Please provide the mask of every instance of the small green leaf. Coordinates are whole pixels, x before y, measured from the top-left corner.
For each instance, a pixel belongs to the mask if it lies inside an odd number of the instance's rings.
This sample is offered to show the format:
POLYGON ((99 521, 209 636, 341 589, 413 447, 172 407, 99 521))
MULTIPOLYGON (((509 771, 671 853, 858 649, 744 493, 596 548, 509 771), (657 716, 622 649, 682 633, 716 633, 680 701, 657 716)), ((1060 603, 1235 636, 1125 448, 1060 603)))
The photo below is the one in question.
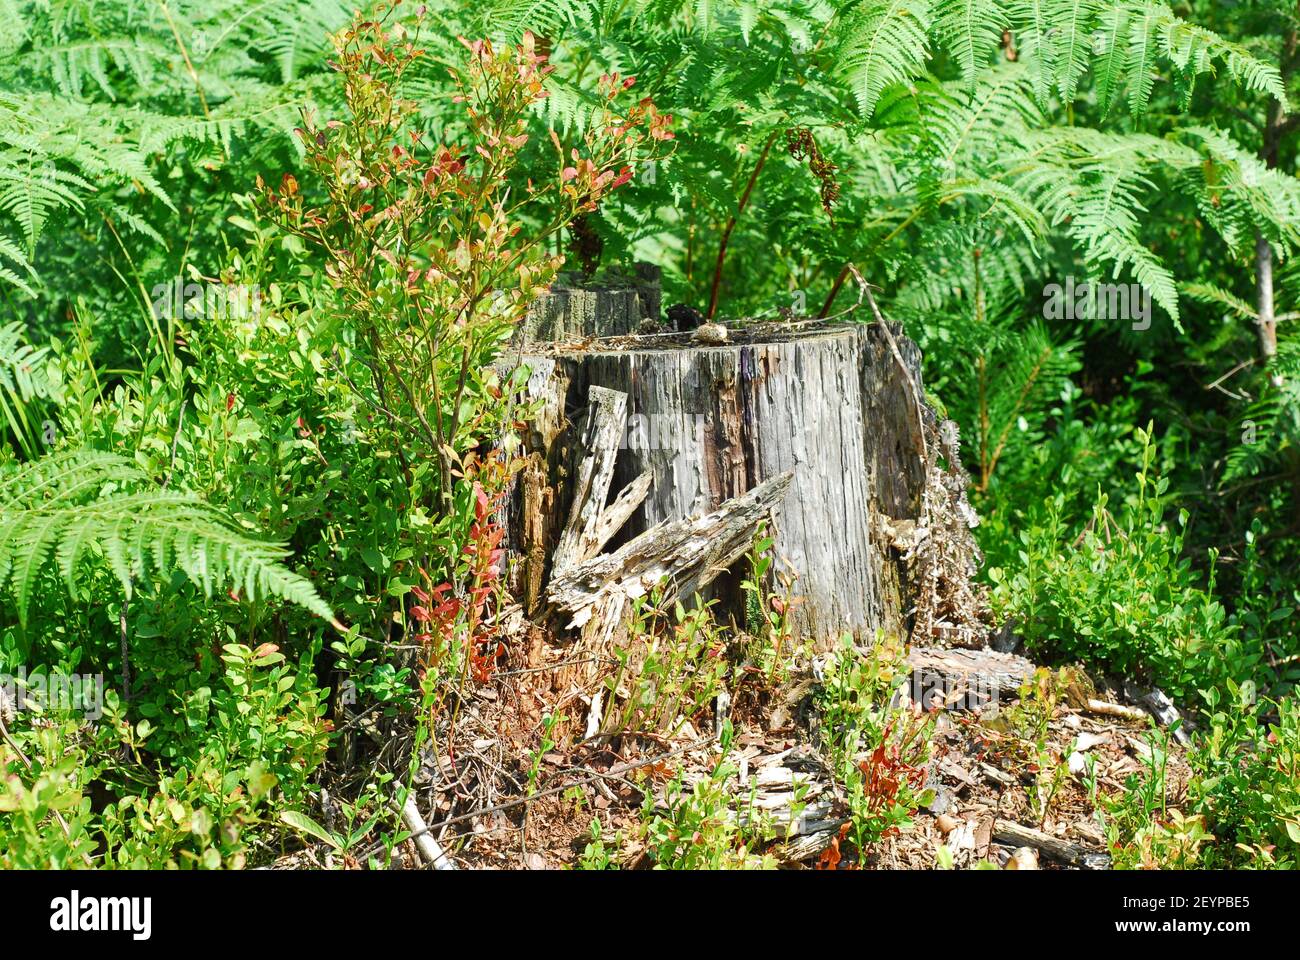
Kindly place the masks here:
POLYGON ((303 813, 292 810, 283 810, 280 814, 280 819, 291 828, 325 842, 337 850, 341 849, 341 845, 325 828, 303 813))

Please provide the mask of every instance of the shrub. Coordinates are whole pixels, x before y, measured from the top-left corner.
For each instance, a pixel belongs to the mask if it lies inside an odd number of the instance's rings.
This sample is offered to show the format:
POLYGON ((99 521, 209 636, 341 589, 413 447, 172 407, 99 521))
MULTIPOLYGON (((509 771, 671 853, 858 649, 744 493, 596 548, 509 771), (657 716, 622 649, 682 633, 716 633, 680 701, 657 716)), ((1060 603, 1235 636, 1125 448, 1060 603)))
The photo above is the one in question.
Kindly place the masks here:
POLYGON ((1225 695, 1218 690, 1206 690, 1207 713, 1204 719, 1207 727, 1187 757, 1194 774, 1188 790, 1193 810, 1204 818, 1219 841, 1206 859, 1206 866, 1260 866, 1295 869, 1300 863, 1300 705, 1292 698, 1263 705, 1276 714, 1273 722, 1264 722, 1249 690, 1228 682, 1225 695))
POLYGON ((356 22, 336 36, 334 68, 340 73, 345 97, 345 118, 321 123, 308 112, 299 132, 315 182, 303 185, 286 173, 277 187, 260 186, 265 207, 282 226, 320 256, 339 300, 334 304, 341 326, 352 329, 370 382, 356 389, 377 413, 413 491, 445 509, 452 499, 453 474, 464 467, 462 456, 501 427, 501 388, 491 362, 530 302, 553 278, 562 258, 547 253, 547 240, 577 215, 595 210, 605 195, 630 180, 633 166, 650 155, 644 145, 670 138, 667 121, 648 100, 620 110, 617 102, 633 81, 608 74, 599 84, 603 111, 577 143, 566 148, 553 130, 549 135, 556 154, 550 171, 519 185, 511 180, 530 140, 528 118, 546 94, 543 82, 550 69, 530 33, 520 45, 497 50, 488 40, 462 41, 469 52, 467 69, 453 72, 456 102, 464 105, 464 143, 436 142, 422 126, 417 102, 404 96, 404 76, 425 54, 417 44, 424 12, 408 27, 391 6, 356 22))
POLYGON ((917 807, 923 803, 924 766, 932 724, 917 704, 900 706, 893 700, 907 673, 898 650, 881 641, 866 652, 857 651, 847 637, 843 646, 834 653, 825 669, 825 680, 817 696, 822 741, 836 779, 841 783, 851 813, 848 834, 863 859, 875 844, 908 826, 917 807))
POLYGON ((746 823, 746 818, 733 805, 734 797, 728 783, 737 777, 738 769, 726 758, 731 745, 729 723, 720 746, 722 757, 707 777, 702 777, 689 786, 679 774, 665 787, 663 807, 656 806, 651 792, 647 791, 643 812, 643 838, 656 869, 689 870, 770 869, 776 866, 772 858, 755 853, 755 848, 764 837, 761 827, 746 823))
POLYGON ((253 829, 271 823, 275 807, 304 802, 311 777, 324 758, 327 739, 322 703, 307 659, 292 670, 271 643, 256 649, 229 643, 223 651, 223 684, 175 694, 175 713, 184 718, 183 732, 145 720, 129 722, 115 693, 108 695, 103 722, 92 728, 71 715, 52 716, 13 732, 13 739, 0 748, 0 761, 7 772, 0 790, 0 846, 0 865, 7 867, 219 868, 244 866, 251 855, 265 859, 267 852, 254 841, 253 829), (92 812, 88 787, 97 780, 117 796, 98 813, 92 812))
POLYGON ((990 569, 996 609, 1013 618, 1029 649, 1064 661, 1080 660, 1117 673, 1154 679, 1179 696, 1219 683, 1224 677, 1248 677, 1258 658, 1239 643, 1236 630, 1227 625, 1225 608, 1213 597, 1213 555, 1208 587, 1199 586, 1189 559, 1183 556, 1183 511, 1172 525, 1166 521, 1168 480, 1151 475, 1154 450, 1150 430, 1138 432, 1143 445, 1135 500, 1124 504, 1118 517, 1111 513, 1105 493, 1099 496, 1090 521, 1078 532, 1062 524, 1059 498, 1050 502, 1043 523, 1022 530, 1019 570, 990 569))

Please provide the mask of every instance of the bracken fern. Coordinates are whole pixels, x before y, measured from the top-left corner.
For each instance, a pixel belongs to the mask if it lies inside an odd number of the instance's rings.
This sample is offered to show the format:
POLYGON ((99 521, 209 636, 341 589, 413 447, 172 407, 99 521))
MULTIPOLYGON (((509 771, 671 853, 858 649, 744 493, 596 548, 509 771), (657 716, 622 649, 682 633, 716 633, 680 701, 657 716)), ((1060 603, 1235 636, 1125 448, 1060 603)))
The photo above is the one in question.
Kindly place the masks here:
POLYGON ((126 458, 105 452, 82 450, 51 455, 0 475, 0 590, 11 594, 20 622, 26 624, 28 608, 40 577, 52 567, 72 589, 90 564, 108 568, 130 598, 134 584, 151 572, 163 578, 179 569, 209 597, 220 587, 232 587, 250 600, 277 596, 331 620, 333 615, 309 581, 282 565, 287 552, 282 546, 256 539, 237 527, 223 512, 190 494, 162 489, 126 458))

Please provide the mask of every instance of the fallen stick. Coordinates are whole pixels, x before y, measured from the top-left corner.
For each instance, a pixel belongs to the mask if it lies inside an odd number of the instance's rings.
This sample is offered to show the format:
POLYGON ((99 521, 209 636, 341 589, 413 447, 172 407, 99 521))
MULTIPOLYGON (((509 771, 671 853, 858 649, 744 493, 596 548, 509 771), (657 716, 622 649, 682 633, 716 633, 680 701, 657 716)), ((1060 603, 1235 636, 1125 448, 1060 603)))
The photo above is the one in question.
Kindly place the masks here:
POLYGON ((401 817, 404 824, 410 831, 417 848, 423 859, 437 870, 454 870, 458 869, 454 862, 443 850, 429 832, 429 828, 418 809, 413 792, 409 793, 401 810, 401 817))
POLYGON ((1086 701, 1086 709, 1093 713, 1144 723, 1148 720, 1149 714, 1144 709, 1091 698, 1086 701))
POLYGON ((1043 832, 1001 819, 995 822, 991 837, 994 841, 1015 847, 1032 847, 1048 859, 1071 866, 1087 869, 1097 869, 1109 866, 1109 858, 1102 854, 1094 854, 1077 845, 1043 832))

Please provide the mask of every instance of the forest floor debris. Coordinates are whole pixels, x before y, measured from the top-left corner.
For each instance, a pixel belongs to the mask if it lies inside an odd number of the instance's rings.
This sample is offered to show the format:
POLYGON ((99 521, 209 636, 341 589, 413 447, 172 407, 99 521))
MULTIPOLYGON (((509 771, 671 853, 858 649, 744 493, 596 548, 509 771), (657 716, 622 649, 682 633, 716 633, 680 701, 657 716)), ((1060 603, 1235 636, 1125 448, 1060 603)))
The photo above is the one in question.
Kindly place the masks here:
MULTIPOLYGON (((931 710, 927 759, 910 776, 921 788, 914 814, 862 851, 850 842, 854 808, 827 752, 815 695, 825 681, 812 671, 791 673, 779 687, 741 686, 731 707, 725 738, 707 710, 673 723, 671 731, 587 735, 591 691, 557 688, 567 647, 543 645, 548 668, 505 670, 462 708, 453 752, 423 755, 412 794, 435 845, 463 869, 645 868, 655 866, 655 833, 647 823, 669 824, 660 841, 678 827, 670 810, 685 800, 700 819, 687 843, 706 843, 705 831, 718 827, 746 837, 747 864, 790 868, 871 869, 1107 869, 1112 865, 1098 797, 1118 795, 1149 771, 1159 755, 1169 805, 1177 805, 1190 776, 1179 746, 1164 738, 1157 745, 1147 713, 1097 713, 1075 671, 1035 671, 1027 660, 994 655, 1000 667, 1024 679, 1014 695, 971 709, 931 710)), ((329 862, 363 867, 367 858, 320 847, 282 857, 279 867, 329 862)), ((947 652, 975 662, 992 651, 913 650, 909 665, 939 663, 947 652)), ((417 838, 400 843, 390 865, 398 869, 425 866, 417 838)), ((903 684, 895 706, 907 711, 909 688, 903 684)))

